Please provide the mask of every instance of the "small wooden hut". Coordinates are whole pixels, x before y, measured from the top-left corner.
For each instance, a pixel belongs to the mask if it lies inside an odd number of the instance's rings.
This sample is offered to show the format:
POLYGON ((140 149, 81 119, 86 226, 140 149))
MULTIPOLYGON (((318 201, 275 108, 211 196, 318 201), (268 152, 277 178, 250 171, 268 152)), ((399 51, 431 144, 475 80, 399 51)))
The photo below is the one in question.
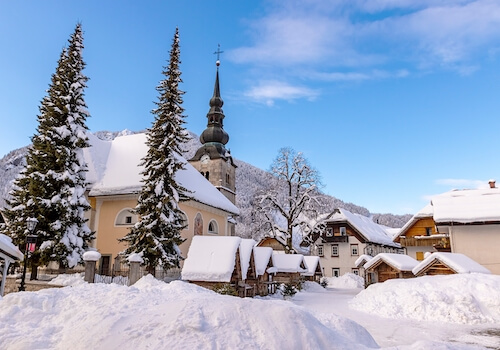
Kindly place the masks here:
POLYGON ((288 283, 292 284, 297 285, 301 282, 302 278, 301 274, 308 272, 306 264, 304 260, 304 256, 300 254, 288 254, 273 252, 272 259, 273 266, 272 270, 273 274, 273 281, 280 283, 288 283))
POLYGON ((255 265, 252 251, 255 241, 231 236, 222 236, 218 237, 206 236, 194 236, 189 249, 188 255, 185 261, 181 274, 181 279, 204 287, 209 289, 232 288, 242 297, 255 295, 255 290, 254 285, 247 283, 247 279, 252 280, 256 279, 255 265))
POLYGON ((21 261, 24 259, 24 255, 12 242, 11 238, 3 234, 0 234, 0 261, 3 261, 2 267, 0 271, 1 275, 0 286, 0 297, 3 297, 6 282, 6 278, 8 271, 9 265, 17 261, 21 261))
MULTIPOLYGON (((255 286, 256 294, 263 296, 274 293, 275 292, 275 288, 273 280, 273 275, 268 271, 273 271, 272 266, 273 268, 272 259, 273 249, 270 247, 253 247, 253 256, 255 264, 256 275, 255 286)), ((251 281, 247 280, 247 283, 251 283, 251 281)))
POLYGON ((458 253, 438 252, 430 254, 412 270, 415 276, 432 275, 444 275, 462 273, 485 273, 489 275, 490 271, 475 261, 463 254, 458 253))
POLYGON ((367 262, 364 266, 366 272, 367 284, 370 284, 379 282, 383 282, 390 279, 401 278, 411 278, 415 277, 412 270, 419 262, 407 255, 391 253, 380 253, 367 262))
POLYGON ((323 273, 320 262, 320 257, 318 256, 304 256, 304 260, 306 264, 307 270, 308 271, 301 274, 304 280, 308 281, 312 281, 319 282, 321 278, 322 276, 323 278, 323 273))

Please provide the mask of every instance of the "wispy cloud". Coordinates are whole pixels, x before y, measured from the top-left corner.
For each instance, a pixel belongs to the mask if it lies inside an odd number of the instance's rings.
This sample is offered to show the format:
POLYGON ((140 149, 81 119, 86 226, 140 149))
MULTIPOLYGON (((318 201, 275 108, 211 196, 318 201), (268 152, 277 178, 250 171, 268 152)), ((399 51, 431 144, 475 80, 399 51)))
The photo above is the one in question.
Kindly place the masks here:
POLYGON ((313 100, 318 95, 318 91, 313 90, 306 87, 296 86, 278 81, 262 81, 257 85, 250 88, 244 95, 249 98, 258 102, 267 104, 269 106, 273 105, 275 100, 282 100, 293 101, 299 99, 304 99, 313 100))
MULTIPOLYGON (((291 1, 270 1, 267 11, 260 17, 249 21, 250 44, 227 51, 227 57, 235 62, 259 67, 261 76, 271 71, 275 76, 282 75, 277 79, 289 81, 300 76, 302 83, 318 81, 363 81, 373 79, 406 77, 409 72, 423 70, 427 72, 443 69, 451 70, 463 75, 472 74, 480 68, 482 59, 491 58, 490 52, 496 52, 500 46, 500 0, 373 0, 291 1)), ((293 96, 311 97, 308 93, 289 93, 293 96)), ((258 96, 257 91, 251 90, 247 96, 258 96)))

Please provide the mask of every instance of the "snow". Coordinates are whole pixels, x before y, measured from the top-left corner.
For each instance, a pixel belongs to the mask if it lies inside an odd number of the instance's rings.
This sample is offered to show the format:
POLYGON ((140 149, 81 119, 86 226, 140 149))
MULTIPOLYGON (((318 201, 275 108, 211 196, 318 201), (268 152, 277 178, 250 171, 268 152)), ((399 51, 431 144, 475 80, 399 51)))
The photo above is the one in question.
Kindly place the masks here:
POLYGON ((134 253, 132 254, 130 254, 127 259, 130 262, 134 262, 143 263, 144 261, 141 255, 142 254, 134 253))
POLYGON ((2 251, 6 253, 11 256, 20 260, 24 260, 24 254, 12 243, 12 239, 10 237, 3 234, 0 234, 0 251, 2 251))
MULTIPOLYGON (((307 272, 302 273, 302 275, 307 276, 314 276, 317 269, 320 264, 320 257, 318 256, 304 256, 303 258, 305 262, 307 270, 307 272)), ((321 271, 321 266, 320 269, 321 271)))
POLYGON ((101 255, 99 252, 95 251, 86 251, 83 255, 83 260, 86 261, 99 261, 101 257, 101 255))
POLYGON ((363 266, 366 262, 370 261, 373 257, 369 255, 365 254, 361 254, 355 262, 355 266, 358 268, 363 266))
POLYGON ((270 247, 254 247, 253 249, 254 259, 256 271, 257 276, 262 276, 265 272, 273 253, 273 249, 270 247))
POLYGON ((352 273, 347 273, 339 277, 323 277, 322 280, 326 282, 329 288, 348 289, 358 289, 364 287, 364 279, 361 277, 352 273))
POLYGON ((398 269, 400 271, 411 271, 419 262, 413 258, 409 256, 404 254, 388 253, 379 253, 364 265, 365 270, 367 270, 374 266, 381 261, 386 263, 394 268, 398 269))
POLYGON ((306 268, 301 267, 302 264, 304 264, 304 256, 300 254, 282 254, 273 252, 272 259, 273 267, 275 267, 277 272, 297 273, 301 273, 308 272, 306 268))
POLYGON ((486 189, 464 190, 456 190, 445 193, 432 198, 432 202, 434 213, 434 220, 436 223, 447 222, 466 223, 490 221, 496 221, 500 220, 500 188, 488 188, 486 189))
MULTIPOLYGON (((137 134, 120 136, 111 141, 103 141, 89 134, 89 141, 92 145, 85 153, 85 159, 89 166, 89 175, 86 179, 91 183, 90 196, 125 194, 130 193, 138 193, 143 185, 141 172, 145 169, 140 160, 147 154, 146 133, 137 134)), ((231 202, 182 157, 178 156, 184 164, 184 169, 179 170, 176 174, 176 179, 181 186, 191 191, 190 195, 194 200, 236 215, 240 214, 238 208, 231 202)))
POLYGON ((229 282, 235 267, 235 263, 236 253, 241 243, 242 239, 238 237, 224 236, 219 237, 205 236, 194 236, 190 245, 187 257, 184 263, 181 274, 181 279, 191 281, 222 282, 229 282))
MULTIPOLYGON (((91 284, 79 282, 63 288, 46 289, 36 292, 17 292, 6 295, 0 302, 0 343, 3 349, 27 350, 32 349, 166 349, 371 349, 379 347, 395 350, 481 349, 500 347, 500 338, 494 333, 500 326, 500 276, 480 274, 465 274, 444 276, 428 276, 403 280, 391 280, 362 289, 323 288, 313 282, 306 283, 303 290, 286 302, 278 295, 263 298, 245 299, 219 294, 195 285, 180 281, 165 283, 147 275, 130 287, 113 284, 91 284)), ((62 275, 61 280, 70 281, 67 276, 62 275)))
POLYGON ((366 240, 367 242, 371 242, 399 248, 401 246, 392 240, 393 235, 386 230, 385 227, 374 222, 371 218, 358 214, 352 213, 342 208, 335 212, 331 218, 326 221, 331 222, 342 222, 346 221, 350 223, 352 227, 356 229, 366 240))
POLYGON ((250 265, 251 256, 253 252, 253 248, 258 243, 252 239, 241 239, 241 241, 239 247, 240 262, 242 275, 242 279, 245 280, 247 279, 247 273, 249 269, 250 265))
POLYGON ((465 255, 458 253, 435 252, 430 254, 422 261, 416 266, 412 270, 415 275, 417 275, 423 271, 428 266, 435 261, 439 261, 452 269, 457 273, 484 273, 488 274, 491 273, 490 271, 475 261, 465 255))

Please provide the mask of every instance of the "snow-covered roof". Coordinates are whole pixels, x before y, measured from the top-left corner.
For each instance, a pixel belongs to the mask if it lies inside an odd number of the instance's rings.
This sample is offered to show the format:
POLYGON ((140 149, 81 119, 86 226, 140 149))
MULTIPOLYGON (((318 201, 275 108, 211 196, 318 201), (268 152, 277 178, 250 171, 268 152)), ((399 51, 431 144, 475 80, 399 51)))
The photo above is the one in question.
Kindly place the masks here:
POLYGON ((341 222, 346 221, 364 237, 368 242, 400 248, 400 244, 393 242, 392 237, 385 228, 385 227, 374 222, 371 218, 358 214, 352 213, 345 209, 340 208, 326 221, 331 222, 341 222))
POLYGON ((4 234, 0 234, 0 253, 2 252, 8 256, 14 259, 17 259, 22 261, 24 258, 24 254, 12 243, 12 239, 4 234))
POLYGON ((257 276, 262 276, 265 272, 273 253, 273 249, 270 247, 254 247, 253 250, 255 265, 257 276))
POLYGON ((277 272, 297 273, 303 273, 308 271, 306 267, 307 266, 304 260, 304 256, 300 254, 279 254, 273 253, 272 257, 273 267, 275 267, 277 272))
POLYGON ((316 271, 320 265, 320 257, 318 256, 303 256, 306 265, 307 271, 307 272, 302 273, 302 275, 307 276, 314 276, 316 272, 316 271))
POLYGON ((364 266, 366 262, 370 261, 373 257, 369 255, 365 254, 363 254, 358 257, 355 262, 355 266, 358 268, 364 266))
POLYGON ((445 193, 432 198, 432 203, 434 211, 434 222, 439 223, 451 222, 460 223, 485 222, 492 221, 496 221, 500 220, 500 188, 487 188, 485 189, 463 190, 456 190, 445 193))
POLYGON ((181 274, 182 280, 195 281, 218 282, 230 282, 232 274, 235 268, 235 259, 237 250, 239 249, 240 258, 241 274, 244 281, 247 277, 247 272, 249 268, 251 254, 256 242, 251 239, 243 239, 239 237, 229 236, 221 236, 217 237, 211 236, 194 236, 190 245, 187 257, 184 263, 181 274))
POLYGON ((241 241, 239 247, 240 262, 242 275, 242 279, 245 280, 247 279, 247 273, 249 269, 250 265, 251 256, 256 243, 257 242, 252 239, 241 239, 241 241))
POLYGON ((430 203, 427 205, 414 215, 393 237, 395 239, 399 237, 404 235, 410 227, 419 220, 425 218, 431 218, 433 217, 434 209, 433 207, 430 203))
POLYGON ((374 257, 367 262, 364 266, 365 270, 375 266, 380 262, 384 262, 387 264, 400 271, 411 271, 419 262, 413 258, 409 256, 404 254, 388 253, 379 253, 374 257))
MULTIPOLYGON (((87 179, 90 183, 90 196, 138 193, 142 186, 142 172, 144 168, 141 164, 141 160, 146 154, 148 150, 146 143, 147 136, 144 132, 136 134, 120 136, 111 141, 103 141, 92 135, 88 135, 91 147, 83 152, 89 167, 87 179)), ((191 191, 190 195, 194 200, 228 212, 232 214, 239 214, 239 209, 219 191, 182 157, 178 156, 184 164, 184 169, 179 170, 176 174, 176 179, 180 185, 191 191)))
POLYGON ((491 272, 487 269, 475 261, 463 254, 457 253, 438 252, 434 252, 427 257, 416 266, 412 270, 415 275, 418 275, 422 272, 432 264, 437 261, 447 266, 451 269, 458 273, 483 273, 490 274, 491 272))

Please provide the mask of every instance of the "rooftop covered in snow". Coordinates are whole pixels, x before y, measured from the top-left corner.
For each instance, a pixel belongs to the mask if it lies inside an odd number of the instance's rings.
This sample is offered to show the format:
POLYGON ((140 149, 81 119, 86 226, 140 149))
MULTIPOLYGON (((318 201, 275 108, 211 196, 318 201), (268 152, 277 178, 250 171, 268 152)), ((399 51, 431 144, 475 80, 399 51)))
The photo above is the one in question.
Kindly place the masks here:
POLYGON ((401 246, 397 243, 393 242, 391 234, 387 231, 385 227, 376 223, 370 218, 359 214, 355 214, 343 208, 338 208, 335 212, 327 221, 330 222, 348 222, 366 241, 366 243, 374 243, 399 248, 401 246))
POLYGON ((419 262, 413 258, 409 256, 404 254, 386 253, 380 253, 365 263, 364 268, 367 270, 376 266, 383 262, 400 271, 411 271, 419 262))
POLYGON ((216 282, 230 282, 234 270, 236 265, 236 253, 239 249, 241 272, 242 280, 246 279, 249 266, 250 258, 255 241, 232 236, 194 236, 190 245, 187 257, 184 263, 181 275, 182 280, 193 281, 216 282))
POLYGON ((461 223, 465 224, 470 223, 500 221, 500 189, 496 187, 492 188, 467 190, 455 190, 433 197, 431 202, 433 207, 434 215, 434 220, 437 224, 442 223, 461 223))
MULTIPOLYGON (((90 196, 96 196, 117 195, 121 194, 138 193, 142 186, 142 172, 145 168, 141 165, 141 160, 147 154, 146 133, 120 136, 111 141, 104 141, 89 133, 91 147, 85 150, 84 155, 89 167, 87 179, 90 183, 90 196)), ((182 157, 178 156, 184 163, 184 168, 176 173, 176 179, 180 185, 191 191, 190 195, 194 200, 236 215, 240 214, 238 208, 232 203, 182 157)))
POLYGON ((456 273, 483 273, 490 274, 491 272, 487 269, 475 261, 463 254, 457 253, 435 252, 426 257, 426 258, 413 268, 413 273, 417 276, 422 274, 433 264, 437 262, 443 264, 454 271, 456 273))

